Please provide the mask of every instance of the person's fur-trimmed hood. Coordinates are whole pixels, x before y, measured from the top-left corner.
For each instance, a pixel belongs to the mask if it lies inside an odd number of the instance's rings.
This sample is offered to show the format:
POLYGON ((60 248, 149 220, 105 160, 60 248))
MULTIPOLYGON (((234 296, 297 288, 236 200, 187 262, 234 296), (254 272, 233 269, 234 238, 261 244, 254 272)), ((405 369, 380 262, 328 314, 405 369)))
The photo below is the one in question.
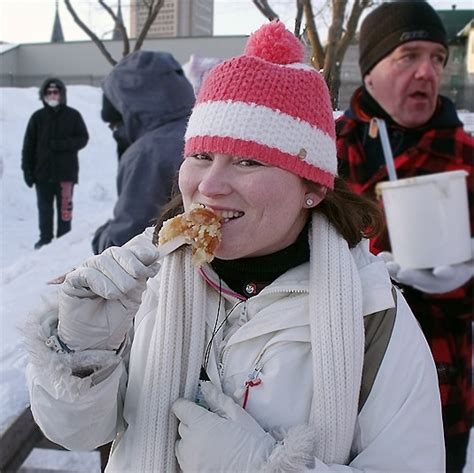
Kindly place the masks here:
POLYGON ((54 84, 60 91, 60 104, 67 105, 67 98, 66 87, 63 81, 59 79, 54 77, 50 77, 45 80, 42 84, 39 90, 39 98, 43 103, 46 106, 45 98, 46 90, 48 87, 54 84))

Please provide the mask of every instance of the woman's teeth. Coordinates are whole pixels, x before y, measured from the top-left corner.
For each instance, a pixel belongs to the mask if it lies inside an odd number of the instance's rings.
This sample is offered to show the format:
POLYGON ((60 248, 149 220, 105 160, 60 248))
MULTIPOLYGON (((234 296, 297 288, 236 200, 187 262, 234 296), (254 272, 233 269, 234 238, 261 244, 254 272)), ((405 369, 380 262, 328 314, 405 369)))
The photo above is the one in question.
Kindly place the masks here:
POLYGON ((244 212, 238 211, 221 211, 219 213, 223 221, 223 223, 225 223, 233 219, 238 218, 244 215, 244 212))

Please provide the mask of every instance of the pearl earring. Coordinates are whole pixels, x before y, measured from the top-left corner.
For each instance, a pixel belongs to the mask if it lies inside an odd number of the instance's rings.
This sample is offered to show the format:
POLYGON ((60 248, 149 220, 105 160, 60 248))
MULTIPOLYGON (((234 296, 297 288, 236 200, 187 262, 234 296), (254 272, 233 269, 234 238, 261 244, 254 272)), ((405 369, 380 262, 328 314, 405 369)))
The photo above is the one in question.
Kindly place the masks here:
POLYGON ((308 207, 312 207, 314 205, 314 201, 311 197, 307 197, 309 198, 306 198, 305 203, 308 207))

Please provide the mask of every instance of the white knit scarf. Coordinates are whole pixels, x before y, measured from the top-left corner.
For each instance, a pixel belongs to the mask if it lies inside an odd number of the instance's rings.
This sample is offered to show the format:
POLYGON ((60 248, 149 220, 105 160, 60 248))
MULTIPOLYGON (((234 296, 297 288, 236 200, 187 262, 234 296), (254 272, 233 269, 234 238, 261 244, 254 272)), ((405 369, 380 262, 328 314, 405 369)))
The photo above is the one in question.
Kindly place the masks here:
POLYGON ((314 212, 309 238, 311 258, 310 263, 310 284, 309 299, 311 338, 313 358, 313 379, 314 387, 310 421, 317 433, 315 457, 328 464, 346 464, 349 458, 358 409, 358 403, 362 373, 364 350, 364 330, 362 308, 362 291, 359 273, 347 243, 323 215, 314 212))
MULTIPOLYGON (((314 390, 310 421, 317 434, 315 456, 325 463, 345 464, 348 460, 354 432, 362 370, 364 342, 361 289, 358 272, 347 244, 324 216, 315 213, 312 220, 312 228, 309 235, 311 252, 310 265, 310 291, 309 298, 314 390)), ((177 420, 170 410, 172 404, 179 396, 194 400, 203 356, 207 300, 215 301, 214 290, 207 285, 191 263, 190 250, 176 252, 165 259, 161 271, 160 297, 156 315, 159 321, 155 325, 147 358, 141 396, 139 401, 136 438, 132 440, 135 444, 137 471, 169 473, 179 471, 174 452, 177 435, 177 420)))
POLYGON ((136 470, 142 472, 174 472, 178 470, 174 449, 177 436, 177 420, 170 410, 174 401, 180 397, 191 399, 195 398, 204 349, 206 302, 206 283, 196 270, 191 261, 191 253, 188 248, 186 251, 176 251, 164 260, 161 269, 159 300, 156 314, 157 320, 151 339, 146 363, 142 389, 138 407, 137 434, 134 439, 137 465, 136 470))

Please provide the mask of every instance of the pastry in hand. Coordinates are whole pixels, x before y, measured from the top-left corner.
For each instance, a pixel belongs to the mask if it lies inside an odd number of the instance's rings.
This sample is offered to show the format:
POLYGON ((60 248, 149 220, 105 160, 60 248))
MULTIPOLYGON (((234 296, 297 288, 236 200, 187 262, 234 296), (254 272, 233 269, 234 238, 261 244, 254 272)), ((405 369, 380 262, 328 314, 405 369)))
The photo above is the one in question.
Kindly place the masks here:
POLYGON ((189 211, 167 220, 163 224, 158 235, 158 245, 163 244, 178 236, 184 236, 187 243, 192 246, 193 262, 197 267, 207 262, 211 262, 214 257, 214 253, 221 241, 221 217, 211 209, 202 205, 194 204, 189 211))

